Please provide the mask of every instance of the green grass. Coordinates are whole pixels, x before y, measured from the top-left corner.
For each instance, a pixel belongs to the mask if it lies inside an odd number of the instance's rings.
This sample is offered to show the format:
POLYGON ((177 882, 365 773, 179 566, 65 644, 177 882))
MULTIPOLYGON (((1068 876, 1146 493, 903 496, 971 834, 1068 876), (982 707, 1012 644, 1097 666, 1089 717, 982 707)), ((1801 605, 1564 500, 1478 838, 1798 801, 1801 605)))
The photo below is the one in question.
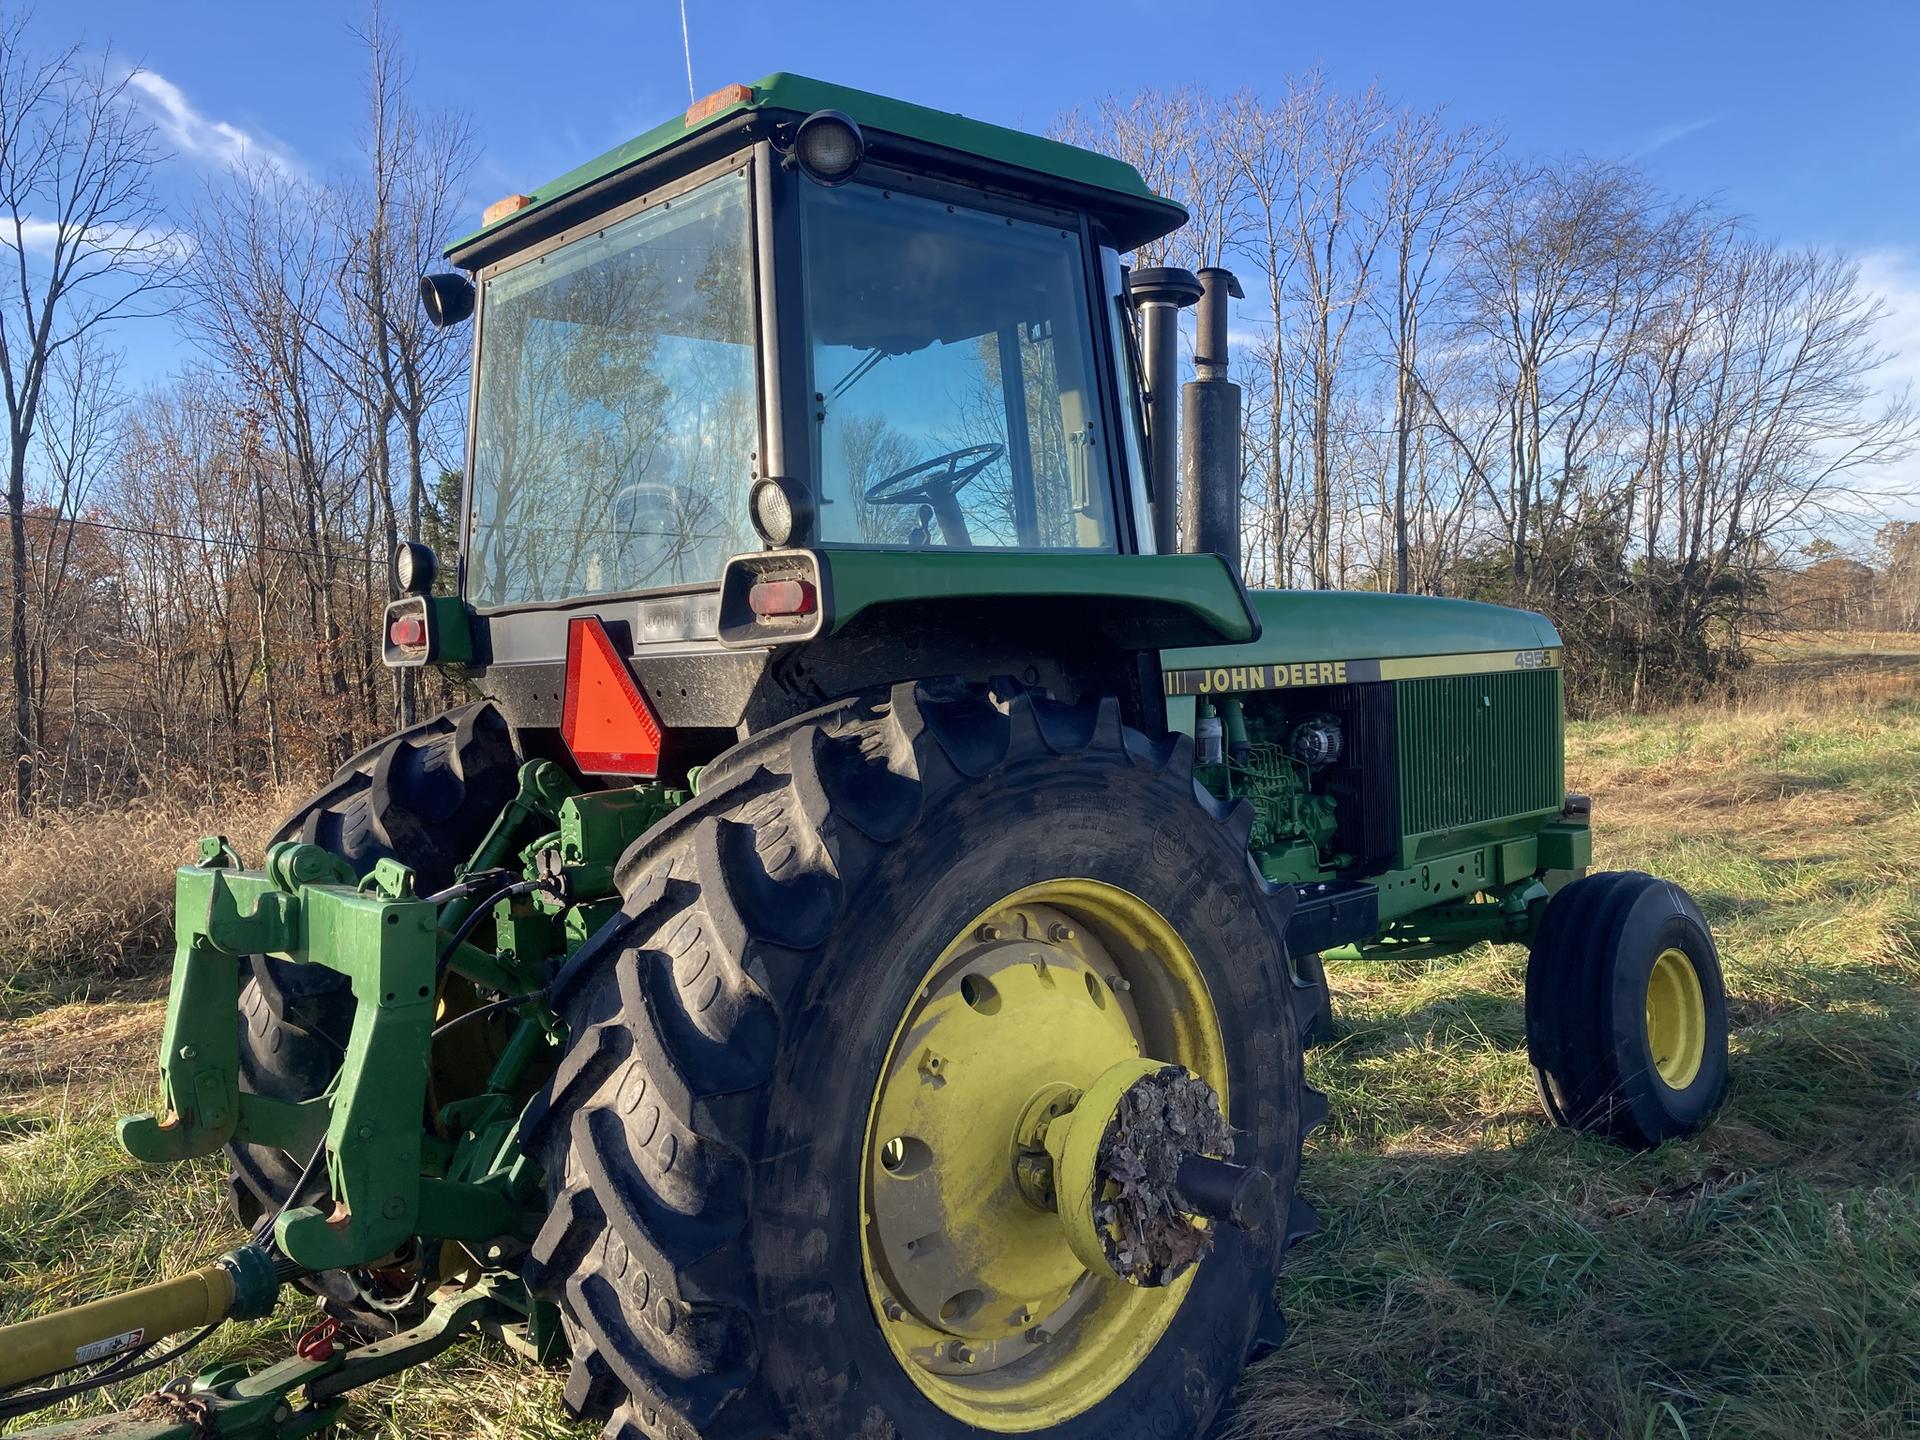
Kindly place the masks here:
MULTIPOLYGON (((223 1167, 215 1161, 192 1162, 172 1171, 146 1170, 130 1165, 113 1140, 113 1116, 146 1103, 139 1094, 110 1087, 68 1096, 50 1113, 11 1113, 0 1122, 0 1322, 181 1272, 244 1240, 227 1210, 223 1167)), ((560 1409, 561 1374, 519 1365, 495 1342, 474 1339, 429 1366, 361 1394, 348 1412, 347 1433, 404 1440, 426 1437, 586 1437, 595 1430, 566 1423, 560 1409)), ((195 1352, 192 1368, 223 1361, 270 1361, 286 1356, 295 1337, 318 1317, 307 1303, 285 1303, 269 1321, 223 1327, 195 1352)), ((70 1402, 40 1419, 66 1418, 110 1407, 70 1402)), ((136 1382, 113 1392, 117 1403, 130 1403, 153 1386, 136 1382)))
POLYGON ((1309 1148, 1304 1185, 1323 1210, 1324 1232, 1298 1249, 1281 1289, 1295 1328, 1288 1346, 1248 1375, 1233 1436, 1912 1437, 1920 1428, 1920 709, 1899 693, 1841 705, 1591 722, 1571 730, 1572 782, 1595 792, 1599 868, 1639 868, 1676 878, 1698 897, 1717 934, 1732 998, 1732 1077, 1727 1105, 1701 1137, 1640 1156, 1552 1130, 1540 1117, 1524 1052, 1523 953, 1483 949, 1445 961, 1335 968, 1336 1041, 1308 1059, 1311 1078, 1332 1096, 1332 1124, 1309 1148))
MULTIPOLYGON (((1904 677, 1824 702, 1805 687, 1769 708, 1587 722, 1569 735, 1573 785, 1594 792, 1600 866, 1661 872, 1693 890, 1716 929, 1731 991, 1734 1051, 1728 1104, 1702 1136, 1641 1156, 1555 1131, 1541 1120, 1524 1051, 1522 954, 1482 949, 1449 960, 1335 967, 1336 1040, 1309 1058, 1310 1077, 1332 1097, 1332 1123, 1310 1143, 1303 1186, 1322 1209, 1323 1230, 1295 1251, 1280 1291, 1294 1328, 1286 1346, 1249 1373, 1226 1434, 1238 1440, 1308 1437, 1906 1438, 1920 1433, 1920 707, 1904 677)), ((150 991, 96 1004, 0 1010, 0 1316, 6 1319, 187 1267, 234 1241, 215 1164, 141 1173, 113 1147, 111 1117, 146 1103, 140 1080, 159 1011, 150 991)), ((363 1398, 352 1414, 353 1433, 394 1437, 585 1436, 559 1419, 559 1376, 515 1365, 496 1345, 476 1342, 363 1398)), ((209 1359, 280 1354, 311 1311, 219 1334, 209 1359)))

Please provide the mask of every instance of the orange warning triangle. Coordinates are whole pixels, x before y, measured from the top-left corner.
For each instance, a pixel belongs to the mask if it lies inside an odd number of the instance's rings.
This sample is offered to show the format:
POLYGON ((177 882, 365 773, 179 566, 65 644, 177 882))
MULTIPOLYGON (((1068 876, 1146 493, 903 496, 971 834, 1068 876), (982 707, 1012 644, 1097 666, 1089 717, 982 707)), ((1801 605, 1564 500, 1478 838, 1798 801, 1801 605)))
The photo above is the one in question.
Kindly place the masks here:
POLYGON ((561 736, 580 769, 586 773, 655 776, 658 772, 662 735, 661 725, 598 617, 570 619, 561 736))

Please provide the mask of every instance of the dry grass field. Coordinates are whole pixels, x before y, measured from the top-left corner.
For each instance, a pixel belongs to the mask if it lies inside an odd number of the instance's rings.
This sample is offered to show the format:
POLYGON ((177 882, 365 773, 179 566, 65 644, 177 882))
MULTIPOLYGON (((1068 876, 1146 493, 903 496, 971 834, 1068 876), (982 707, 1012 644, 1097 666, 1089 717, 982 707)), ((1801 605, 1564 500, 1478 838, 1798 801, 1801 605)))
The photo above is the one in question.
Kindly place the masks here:
MULTIPOLYGON (((1631 1440, 1772 1440, 1920 1435, 1920 645, 1911 637, 1803 637, 1773 645, 1725 704, 1666 715, 1581 722, 1569 736, 1573 787, 1594 794, 1598 865, 1664 873, 1692 889, 1717 931, 1732 997, 1732 1080, 1726 1109, 1699 1138, 1638 1156, 1551 1130, 1540 1117, 1524 1052, 1521 952, 1482 949, 1449 960, 1335 967, 1336 1037, 1308 1065, 1332 1099, 1332 1123, 1310 1144, 1304 1186, 1321 1206, 1325 1229, 1296 1251, 1281 1294, 1295 1327, 1287 1346, 1249 1373, 1223 1437, 1627 1437, 1631 1440)), ((215 1164, 141 1172, 115 1150, 112 1117, 144 1104, 161 1007, 167 871, 203 830, 229 825, 254 853, 278 803, 246 816, 154 810, 0 835, 0 1320, 187 1267, 234 1241, 215 1164)), ((558 1377, 522 1368, 479 1341, 366 1397, 351 1415, 355 1434, 419 1437, 587 1435, 558 1419, 558 1377)), ((289 1307, 278 1320, 221 1333, 203 1349, 207 1360, 271 1354, 308 1318, 289 1307)))

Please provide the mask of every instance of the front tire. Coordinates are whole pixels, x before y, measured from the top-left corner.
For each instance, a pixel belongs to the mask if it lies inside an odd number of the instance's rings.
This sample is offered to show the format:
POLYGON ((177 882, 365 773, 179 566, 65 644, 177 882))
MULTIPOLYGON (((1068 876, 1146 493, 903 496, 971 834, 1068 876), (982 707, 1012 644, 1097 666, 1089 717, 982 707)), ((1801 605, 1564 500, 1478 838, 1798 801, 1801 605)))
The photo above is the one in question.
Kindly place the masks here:
MULTIPOLYGON (((1137 1434, 1197 1437, 1214 1417, 1272 1318, 1274 1277, 1286 1238, 1307 1226, 1293 1196, 1301 1133, 1324 1113, 1324 1100, 1304 1088, 1283 934, 1290 895, 1261 883, 1247 859, 1245 810, 1227 810, 1192 783, 1190 741, 1152 742, 1120 725, 1115 703, 1073 709, 1020 690, 992 697, 959 685, 906 684, 816 713, 749 741, 706 771, 699 799, 659 826, 621 862, 624 913, 587 944, 556 999, 573 1039, 548 1091, 531 1106, 522 1135, 547 1172, 554 1210, 534 1246, 530 1282, 560 1304, 573 1350, 568 1407, 605 1420, 610 1440, 755 1440, 767 1436, 935 1440, 1008 1432, 1087 1440, 1137 1434), (948 1314, 876 1298, 874 1172, 938 1162, 874 1130, 884 1076, 900 1071, 967 1096, 965 1114, 997 1126, 1007 1096, 973 1089, 905 1021, 930 999, 946 960, 958 944, 985 948, 1027 940, 1090 1016, 1131 992, 1141 1013, 1180 990, 1092 983, 1115 953, 1116 977, 1154 948, 1182 947, 1205 994, 1142 1027, 1150 1058, 1187 1060, 1173 1032, 1210 1008, 1216 1052, 1239 1161, 1271 1174, 1285 1221, 1251 1233, 1226 1229, 1134 1346, 1100 1378, 1061 1360, 1141 1293, 1115 1279, 1025 1355, 1010 1311, 1005 1356, 966 1326, 1006 1296, 984 1283, 948 1314), (1080 967, 1047 944, 1103 959, 1080 967), (913 1343, 891 1343, 887 1326, 912 1327, 913 1343), (991 1384, 968 1386, 972 1366, 991 1368, 991 1384), (941 1354, 919 1356, 945 1324, 941 1354)), ((955 1063, 1005 1069, 1023 1092, 1036 1046, 1015 1040, 955 1063)), ((927 1225, 930 1249, 972 1232, 957 1214, 927 1225)), ((1012 1023, 1012 987, 964 1001, 1012 1023)))
POLYGON ((1724 982, 1712 933, 1694 901, 1678 885, 1638 872, 1608 872, 1582 877, 1555 893, 1546 908, 1529 957, 1526 985, 1527 1043, 1543 1105, 1558 1125, 1604 1135, 1633 1148, 1647 1148, 1696 1132, 1721 1102, 1726 1087, 1728 1026, 1724 982))

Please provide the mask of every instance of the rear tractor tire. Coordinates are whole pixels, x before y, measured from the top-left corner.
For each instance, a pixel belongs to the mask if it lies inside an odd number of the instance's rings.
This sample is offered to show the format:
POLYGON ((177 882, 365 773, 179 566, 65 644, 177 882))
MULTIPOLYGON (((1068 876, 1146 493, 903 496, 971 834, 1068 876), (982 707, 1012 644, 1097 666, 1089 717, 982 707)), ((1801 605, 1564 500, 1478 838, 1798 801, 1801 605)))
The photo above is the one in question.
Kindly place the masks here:
POLYGON ((1639 872, 1606 872, 1583 877, 1556 893, 1546 907, 1529 959, 1525 988, 1528 1047, 1543 1105, 1556 1124, 1606 1136, 1634 1148, 1650 1148, 1697 1131, 1721 1102, 1726 1087, 1728 1026, 1724 982, 1713 937, 1695 902, 1677 885, 1639 872))
POLYGON ((1248 863, 1245 807, 1229 810, 1194 786, 1190 740, 1153 741, 1122 727, 1116 703, 1070 708, 1033 693, 921 682, 839 704, 752 738, 704 771, 700 795, 639 842, 619 867, 625 909, 577 954, 555 997, 572 1037, 549 1088, 527 1111, 523 1140, 546 1172, 554 1209, 533 1248, 532 1288, 559 1303, 574 1355, 566 1397, 573 1414, 605 1419, 608 1440, 948 1440, 1010 1432, 1067 1440, 1199 1436, 1218 1412, 1250 1354, 1275 1338, 1274 1284, 1281 1253, 1311 1213, 1293 1198, 1301 1134, 1325 1114, 1325 1100, 1304 1087, 1284 932, 1290 894, 1266 887, 1248 863), (1127 1229, 1130 1203, 1172 1193, 1110 1184, 1106 1147, 1129 1124, 1212 1127, 1213 1143, 1179 1147, 1265 1172, 1244 1228, 1162 1212, 1164 1230, 1127 1229), (1162 1263, 1161 1241, 1205 1254, 1162 1263))
MULTIPOLYGON (((385 739, 346 762, 318 795, 283 821, 273 838, 317 844, 348 861, 357 875, 364 876, 382 859, 397 858, 414 869, 423 894, 448 886, 517 790, 521 755, 503 715, 488 702, 460 707, 385 739)), ((255 955, 240 1000, 241 1089, 292 1102, 313 1098, 331 1082, 343 1059, 355 1007, 346 978, 321 966, 294 964, 255 955)), ((232 1202, 243 1223, 252 1227, 282 1207, 308 1159, 262 1145, 230 1145, 232 1202)), ((417 1308, 404 1281, 389 1295, 378 1281, 329 1273, 300 1282, 325 1300, 329 1312, 363 1330, 384 1331, 412 1318, 417 1308)))

